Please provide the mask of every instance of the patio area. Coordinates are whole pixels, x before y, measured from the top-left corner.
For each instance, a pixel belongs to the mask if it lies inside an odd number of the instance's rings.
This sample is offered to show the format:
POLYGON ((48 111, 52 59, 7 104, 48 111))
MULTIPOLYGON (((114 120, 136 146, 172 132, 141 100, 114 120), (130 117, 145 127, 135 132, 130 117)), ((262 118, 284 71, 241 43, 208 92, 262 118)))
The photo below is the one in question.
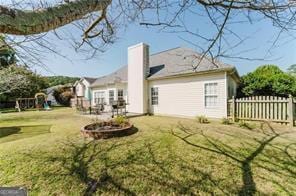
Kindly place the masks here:
MULTIPOLYGON (((84 113, 79 114, 85 117, 90 118, 94 120, 99 120, 106 121, 112 119, 113 114, 111 113, 113 112, 108 111, 104 111, 97 114, 93 113, 92 114, 86 113, 84 113)), ((143 116, 143 114, 130 113, 128 112, 124 114, 122 115, 124 115, 128 118, 139 117, 139 116, 143 116)), ((116 114, 115 115, 116 117, 116 114)))

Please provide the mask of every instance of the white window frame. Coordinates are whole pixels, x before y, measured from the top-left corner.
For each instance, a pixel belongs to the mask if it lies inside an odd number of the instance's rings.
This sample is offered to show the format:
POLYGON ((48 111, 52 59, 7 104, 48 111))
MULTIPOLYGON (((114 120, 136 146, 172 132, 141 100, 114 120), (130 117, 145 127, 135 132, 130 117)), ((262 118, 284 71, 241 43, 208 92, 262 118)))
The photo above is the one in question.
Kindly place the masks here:
POLYGON ((115 100, 115 90, 108 90, 108 97, 109 105, 111 105, 115 100), (111 91, 113 94, 113 96, 110 96, 111 91), (111 98, 112 98, 112 99, 111 100, 111 98))
POLYGON ((159 104, 159 88, 157 87, 151 87, 150 93, 151 101, 151 105, 152 105, 154 106, 159 104), (156 91, 156 95, 155 93, 156 91))
POLYGON ((124 90, 122 89, 118 89, 117 92, 117 100, 119 101, 120 100, 124 100, 124 90), (122 95, 119 95, 119 92, 122 92, 122 95))
POLYGON ((217 108, 218 106, 218 97, 219 97, 218 93, 218 89, 219 83, 217 82, 205 82, 204 85, 204 107, 207 108, 217 108), (211 93, 207 94, 206 90, 206 86, 208 85, 212 85, 210 84, 216 85, 216 91, 215 93, 211 93), (206 101, 207 99, 207 97, 216 97, 216 105, 209 106, 206 101))
POLYGON ((106 99, 105 92, 106 91, 95 91, 94 94, 94 104, 105 104, 106 100, 104 99, 106 99))

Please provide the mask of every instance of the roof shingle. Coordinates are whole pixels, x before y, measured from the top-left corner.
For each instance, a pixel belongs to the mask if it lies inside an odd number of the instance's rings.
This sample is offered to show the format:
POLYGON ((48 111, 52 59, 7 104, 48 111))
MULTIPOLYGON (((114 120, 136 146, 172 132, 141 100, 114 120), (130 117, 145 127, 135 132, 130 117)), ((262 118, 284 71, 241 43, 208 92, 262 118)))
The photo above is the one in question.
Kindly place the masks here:
MULTIPOLYGON (((215 71, 229 69, 234 69, 234 66, 222 63, 218 61, 214 63, 206 57, 200 62, 201 55, 195 51, 191 49, 180 47, 175 48, 150 55, 150 60, 149 58, 150 66, 149 64, 150 70, 150 74, 147 79, 154 79, 185 74, 190 73, 210 71, 215 71)), ((127 82, 127 66, 124 66, 116 71, 108 75, 98 78, 92 83, 91 87, 115 83, 120 82, 127 82)))

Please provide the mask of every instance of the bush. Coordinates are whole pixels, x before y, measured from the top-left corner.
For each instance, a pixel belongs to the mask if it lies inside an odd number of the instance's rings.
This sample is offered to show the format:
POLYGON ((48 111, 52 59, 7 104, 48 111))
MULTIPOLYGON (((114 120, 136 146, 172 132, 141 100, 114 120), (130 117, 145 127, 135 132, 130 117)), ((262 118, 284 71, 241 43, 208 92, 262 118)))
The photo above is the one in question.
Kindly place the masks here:
POLYGON ((115 124, 120 126, 123 127, 128 124, 129 121, 128 120, 125 116, 121 115, 118 116, 117 115, 114 119, 114 122, 115 124))
POLYGON ((241 78, 241 83, 239 89, 239 93, 238 91, 239 96, 256 96, 260 95, 269 96, 282 96, 286 97, 290 94, 296 97, 296 77, 290 74, 283 72, 280 68, 275 65, 264 65, 259 67, 254 71, 247 74, 241 78))
POLYGON ((226 118, 222 118, 221 123, 225 125, 230 125, 231 123, 230 119, 226 118))
POLYGON ((70 101, 73 96, 71 89, 71 87, 65 86, 64 87, 60 87, 54 90, 53 95, 58 103, 64 106, 70 106, 70 101))
POLYGON ((243 128, 246 128, 250 130, 254 129, 254 126, 252 124, 248 123, 245 121, 239 121, 238 125, 243 128))
POLYGON ((202 116, 197 116, 196 118, 197 122, 202 124, 209 123, 209 120, 205 117, 207 116, 200 115, 202 116))

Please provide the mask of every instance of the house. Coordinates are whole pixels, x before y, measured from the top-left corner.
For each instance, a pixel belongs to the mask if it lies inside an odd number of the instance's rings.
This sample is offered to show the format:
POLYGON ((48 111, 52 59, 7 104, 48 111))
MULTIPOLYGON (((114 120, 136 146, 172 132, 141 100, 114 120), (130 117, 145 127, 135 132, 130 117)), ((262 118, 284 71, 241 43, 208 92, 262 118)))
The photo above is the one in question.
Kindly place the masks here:
POLYGON ((68 84, 60 85, 52 86, 44 90, 44 91, 47 96, 47 101, 48 101, 50 106, 54 106, 59 105, 59 104, 56 100, 54 96, 54 91, 59 88, 66 86, 70 87, 73 85, 70 83, 68 84))
POLYGON ((58 105, 58 104, 54 96, 53 95, 55 89, 61 86, 62 85, 56 85, 58 86, 53 86, 46 89, 45 88, 45 93, 47 96, 47 101, 48 101, 50 106, 57 105, 58 105))
POLYGON ((86 77, 82 77, 81 79, 75 82, 73 86, 73 90, 75 95, 75 98, 71 100, 71 104, 72 106, 76 105, 80 105, 86 107, 90 106, 92 95, 91 91, 90 86, 96 79, 94 78, 86 77))
MULTIPOLYGON (((149 55, 149 45, 141 43, 128 48, 128 61, 127 65, 108 75, 95 79, 89 86, 91 94, 91 105, 102 104, 106 104, 105 110, 109 110, 108 106, 115 100, 124 100, 128 103, 127 112, 143 114, 148 113, 160 115, 167 115, 185 117, 194 117, 198 115, 203 115, 214 118, 221 118, 227 116, 227 100, 231 97, 236 95, 236 91, 239 81, 239 76, 235 67, 218 61, 214 63, 210 60, 206 58, 200 61, 201 55, 195 51, 191 49, 179 47, 149 55)), ((86 80, 82 78, 81 82, 86 80)))

